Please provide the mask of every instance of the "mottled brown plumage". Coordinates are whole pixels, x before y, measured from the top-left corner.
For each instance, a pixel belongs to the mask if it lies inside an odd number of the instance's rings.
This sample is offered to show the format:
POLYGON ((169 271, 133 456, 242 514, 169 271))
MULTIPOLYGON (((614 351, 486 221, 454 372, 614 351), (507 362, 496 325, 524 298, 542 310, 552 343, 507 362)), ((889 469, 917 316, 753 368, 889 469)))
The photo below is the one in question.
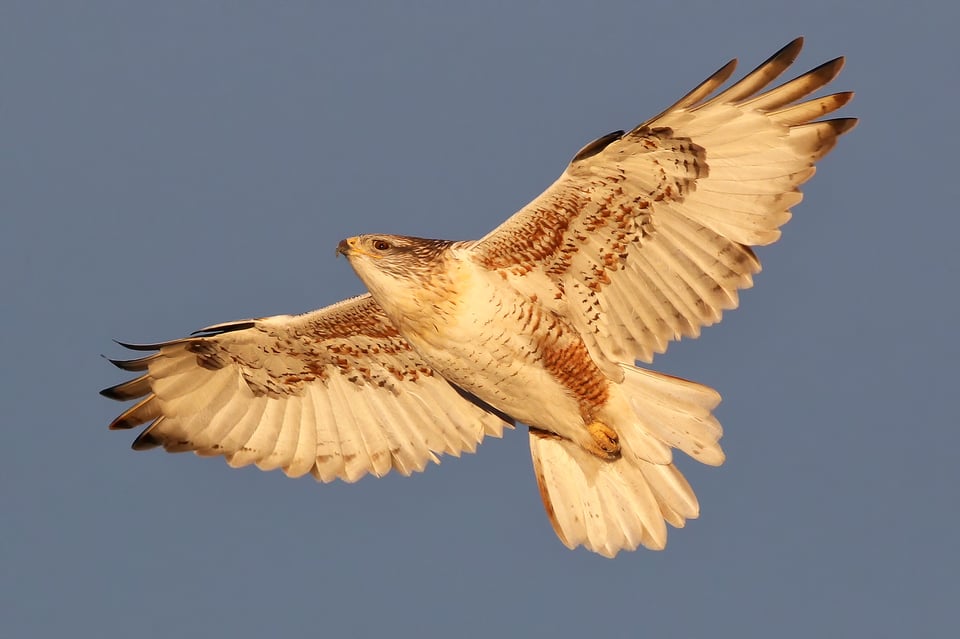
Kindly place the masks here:
POLYGON ((571 548, 581 545, 606 556, 642 545, 659 550, 666 544, 666 523, 679 528, 700 512, 693 490, 673 464, 674 448, 712 466, 724 462, 720 426, 711 414, 720 397, 708 387, 635 367, 683 336, 694 336, 738 304, 738 290, 749 286, 760 265, 750 246, 775 242, 815 164, 856 121, 851 119, 816 120, 845 105, 853 94, 839 93, 800 102, 832 80, 843 66, 840 58, 769 91, 763 90, 794 62, 802 43, 798 38, 727 90, 717 91, 735 69, 730 62, 663 113, 626 132, 617 131, 584 146, 554 185, 484 238, 467 242, 363 234, 338 245, 371 293, 302 316, 278 316, 212 326, 187 339, 130 348, 155 352, 116 365, 143 375, 103 392, 112 399, 140 401, 110 424, 113 429, 148 425, 133 446, 224 456, 231 465, 253 464, 297 476, 310 472, 323 481, 421 470, 440 453, 458 454, 515 422, 528 424, 535 475, 549 517, 560 539, 571 548))

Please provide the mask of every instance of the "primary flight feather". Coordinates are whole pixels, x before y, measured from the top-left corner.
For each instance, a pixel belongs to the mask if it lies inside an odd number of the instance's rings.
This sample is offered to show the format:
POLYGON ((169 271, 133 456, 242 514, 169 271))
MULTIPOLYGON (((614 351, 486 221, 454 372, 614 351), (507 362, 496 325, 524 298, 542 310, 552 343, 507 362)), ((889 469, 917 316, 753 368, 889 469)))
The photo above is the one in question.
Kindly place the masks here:
POLYGON ((296 477, 309 473, 324 482, 420 471, 441 455, 473 451, 485 435, 499 436, 516 421, 527 425, 535 474, 549 518, 562 542, 612 557, 621 549, 665 547, 668 523, 678 528, 700 512, 694 492, 672 462, 675 448, 710 466, 722 464, 721 427, 711 414, 721 397, 705 386, 634 366, 665 350, 670 340, 696 335, 738 304, 738 290, 749 286, 760 265, 750 247, 775 242, 815 165, 856 122, 853 118, 819 119, 849 102, 852 92, 807 99, 836 76, 844 63, 840 57, 769 91, 763 90, 793 63, 803 44, 799 37, 728 89, 717 92, 735 69, 733 60, 661 114, 627 132, 613 132, 583 147, 553 186, 481 240, 457 242, 388 235, 360 235, 338 245, 370 293, 310 313, 232 322, 209 327, 190 337, 157 344, 124 346, 151 354, 114 364, 143 375, 103 391, 108 398, 140 401, 113 421, 111 429, 147 425, 132 446, 223 456, 232 467, 252 464, 296 477))

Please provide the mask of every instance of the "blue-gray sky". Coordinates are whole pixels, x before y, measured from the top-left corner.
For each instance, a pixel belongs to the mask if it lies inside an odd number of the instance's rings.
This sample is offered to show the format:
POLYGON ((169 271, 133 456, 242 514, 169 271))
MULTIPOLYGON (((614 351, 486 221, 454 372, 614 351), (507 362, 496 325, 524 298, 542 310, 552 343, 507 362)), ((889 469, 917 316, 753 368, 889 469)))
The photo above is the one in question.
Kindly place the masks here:
POLYGON ((958 11, 951 3, 765 2, 727 3, 491 3, 466 9, 454 3, 327 3, 127 2, 21 2, 0 6, 0 282, 3 312, 2 349, 3 463, 0 467, 0 633, 4 636, 530 636, 691 637, 950 636, 960 595, 957 548, 960 424, 956 407, 959 215, 956 198, 958 11), (193 457, 129 451, 132 435, 105 429, 121 407, 96 392, 125 378, 99 356, 122 354, 109 340, 151 341, 177 337, 217 321, 314 309, 363 290, 334 247, 345 236, 375 231, 455 238, 480 236, 540 192, 590 138, 645 120, 736 55, 746 71, 799 33, 808 38, 798 71, 845 53, 849 64, 834 87, 859 93, 844 113, 863 121, 822 164, 779 244, 759 251, 765 268, 739 308, 697 340, 674 345, 656 367, 718 388, 728 463, 719 469, 683 464, 702 502, 702 518, 671 534, 667 551, 626 553, 612 561, 561 546, 542 511, 522 431, 485 443, 477 455, 448 460, 415 477, 323 485, 193 457))

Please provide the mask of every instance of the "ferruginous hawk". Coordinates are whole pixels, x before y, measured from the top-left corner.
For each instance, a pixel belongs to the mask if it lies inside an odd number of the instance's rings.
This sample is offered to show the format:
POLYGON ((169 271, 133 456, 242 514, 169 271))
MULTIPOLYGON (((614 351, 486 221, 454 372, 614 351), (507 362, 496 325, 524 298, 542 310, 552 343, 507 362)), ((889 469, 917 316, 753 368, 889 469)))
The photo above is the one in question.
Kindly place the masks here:
POLYGON ((717 91, 736 68, 732 60, 664 112, 632 129, 604 135, 578 151, 561 177, 537 198, 479 241, 451 241, 376 234, 348 238, 338 245, 370 292, 313 312, 230 322, 208 327, 187 338, 129 348, 151 354, 114 364, 142 375, 101 392, 111 399, 140 401, 109 425, 123 430, 148 423, 132 447, 223 456, 232 467, 252 464, 296 477, 309 473, 323 482, 421 471, 440 455, 473 452, 485 435, 498 436, 516 421, 528 425, 534 471, 548 515, 558 536, 570 549, 580 545, 610 558, 623 549, 665 547, 668 523, 677 528, 700 512, 696 496, 672 461, 675 448, 710 466, 722 464, 721 427, 711 413, 721 397, 708 387, 634 366, 664 351, 671 340, 694 336, 738 304, 738 289, 749 287, 761 266, 750 247, 775 242, 815 165, 856 122, 853 118, 819 119, 849 102, 852 92, 807 98, 835 78, 844 63, 840 57, 773 89, 764 90, 793 63, 803 44, 799 37, 728 89, 717 91))

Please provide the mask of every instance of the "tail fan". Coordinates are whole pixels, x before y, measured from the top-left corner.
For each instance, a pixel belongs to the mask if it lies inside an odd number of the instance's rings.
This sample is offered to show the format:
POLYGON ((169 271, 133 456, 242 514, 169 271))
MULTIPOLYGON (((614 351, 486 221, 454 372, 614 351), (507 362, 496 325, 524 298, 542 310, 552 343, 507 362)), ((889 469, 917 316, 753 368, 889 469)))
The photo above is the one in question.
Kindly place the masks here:
POLYGON ((622 364, 626 377, 621 386, 636 414, 632 420, 612 425, 620 432, 623 454, 613 461, 598 457, 573 442, 539 429, 530 428, 530 445, 535 474, 547 513, 558 537, 570 549, 580 545, 607 557, 613 557, 621 550, 632 550, 641 545, 654 550, 664 549, 667 539, 666 523, 678 528, 699 515, 699 503, 690 485, 672 462, 655 463, 630 450, 630 441, 643 441, 652 437, 709 465, 719 465, 725 460, 718 442, 723 430, 710 412, 721 400, 715 391, 699 384, 622 364))

